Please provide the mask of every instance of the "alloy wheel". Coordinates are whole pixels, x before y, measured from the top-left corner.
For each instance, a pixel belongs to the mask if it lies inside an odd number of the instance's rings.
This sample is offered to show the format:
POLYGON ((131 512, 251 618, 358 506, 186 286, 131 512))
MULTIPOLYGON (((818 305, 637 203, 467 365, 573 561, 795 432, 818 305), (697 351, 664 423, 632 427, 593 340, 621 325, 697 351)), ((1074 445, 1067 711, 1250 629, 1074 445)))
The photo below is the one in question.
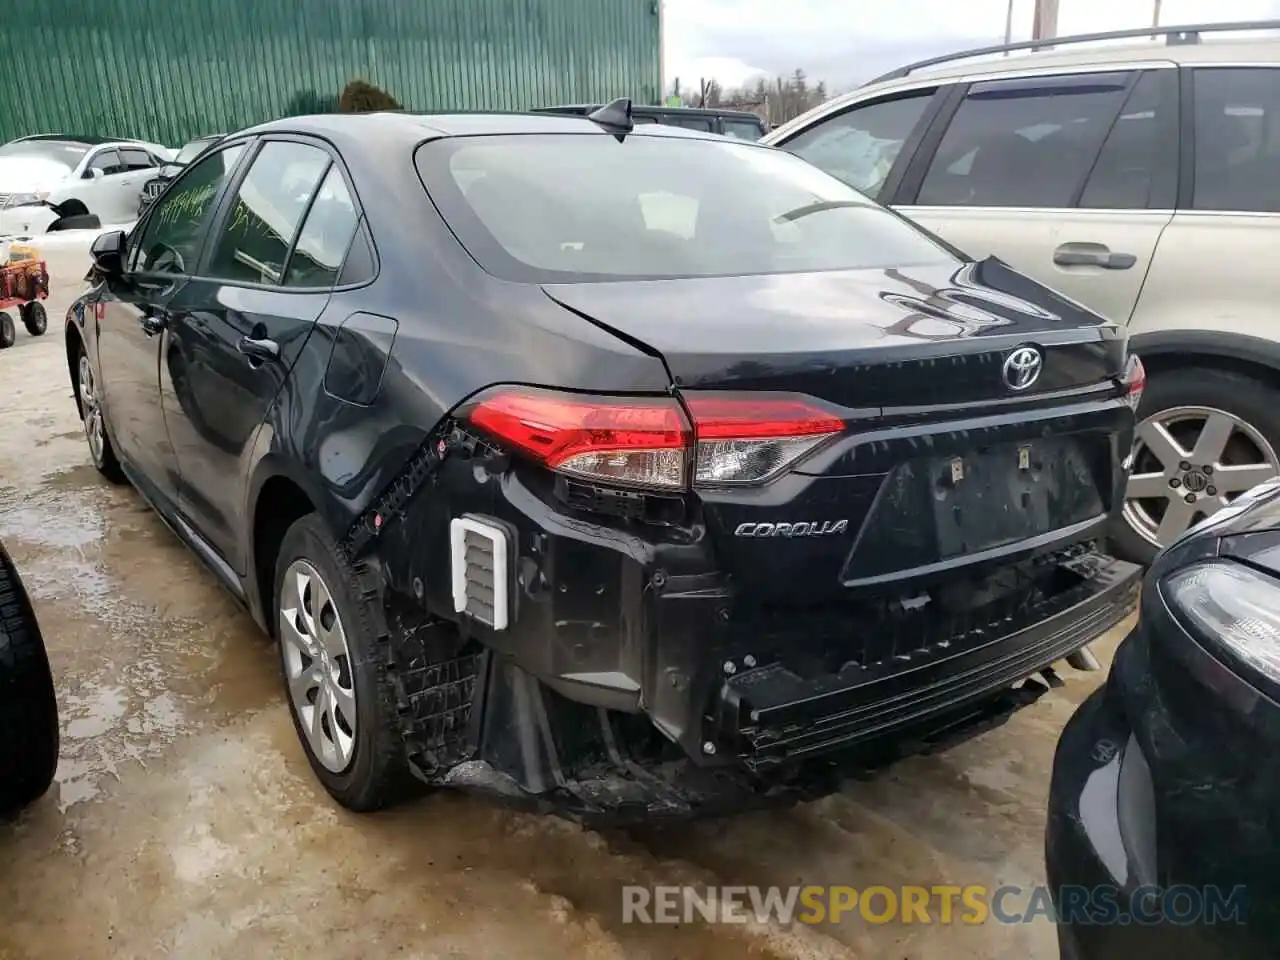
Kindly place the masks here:
POLYGON ((313 756, 327 770, 341 774, 350 764, 354 750, 357 717, 353 674, 349 649, 343 625, 331 592, 314 566, 299 558, 286 571, 281 591, 279 611, 280 640, 291 703, 313 756))
POLYGON ((94 463, 98 465, 102 465, 105 438, 100 401, 96 394, 96 384, 91 364, 87 355, 82 353, 79 362, 79 389, 84 429, 94 463))
POLYGON ((1202 406, 1181 406, 1160 411, 1139 423, 1136 432, 1132 471, 1127 484, 1123 517, 1138 534, 1156 546, 1166 546, 1196 522, 1217 512, 1245 491, 1280 474, 1280 462, 1271 443, 1250 423, 1224 410, 1202 406))

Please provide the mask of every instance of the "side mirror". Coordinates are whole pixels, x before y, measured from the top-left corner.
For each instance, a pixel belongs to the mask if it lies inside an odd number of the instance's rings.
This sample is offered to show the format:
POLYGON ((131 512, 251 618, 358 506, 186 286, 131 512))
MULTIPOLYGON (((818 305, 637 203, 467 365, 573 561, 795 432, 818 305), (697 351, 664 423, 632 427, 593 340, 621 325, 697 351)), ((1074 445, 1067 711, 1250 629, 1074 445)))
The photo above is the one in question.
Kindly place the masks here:
POLYGON ((126 236, 123 231, 113 230, 98 235, 91 244, 90 251, 96 269, 103 275, 109 277, 120 276, 124 271, 124 258, 126 242, 126 236))
POLYGON ((101 178, 105 175, 105 171, 101 168, 93 167, 88 171, 92 179, 96 180, 101 178))

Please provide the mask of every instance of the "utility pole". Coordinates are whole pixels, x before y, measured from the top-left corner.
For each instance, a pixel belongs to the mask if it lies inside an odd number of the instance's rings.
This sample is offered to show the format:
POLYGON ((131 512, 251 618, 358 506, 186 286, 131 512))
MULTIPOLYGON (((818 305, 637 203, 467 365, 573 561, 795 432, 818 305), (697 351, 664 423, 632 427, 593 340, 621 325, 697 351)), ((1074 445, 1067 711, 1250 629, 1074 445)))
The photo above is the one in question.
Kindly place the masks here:
POLYGON ((1160 24, 1161 10, 1162 0, 1153 0, 1153 11, 1152 28, 1158 28, 1160 24))
POLYGON ((1034 13, 1032 37, 1033 40, 1054 39, 1057 35, 1059 0, 1036 0, 1034 13))
POLYGON ((1012 41, 1012 29, 1014 4, 1015 0, 1008 0, 1007 6, 1005 26, 1004 41, 1005 45, 1009 45, 1012 41))

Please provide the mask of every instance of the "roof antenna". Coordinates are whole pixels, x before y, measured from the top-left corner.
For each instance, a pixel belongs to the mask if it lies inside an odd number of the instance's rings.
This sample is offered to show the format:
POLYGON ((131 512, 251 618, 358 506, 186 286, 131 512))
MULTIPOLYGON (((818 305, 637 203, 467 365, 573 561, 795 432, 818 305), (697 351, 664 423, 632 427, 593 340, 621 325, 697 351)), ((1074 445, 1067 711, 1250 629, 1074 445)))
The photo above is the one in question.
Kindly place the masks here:
POLYGON ((587 118, 615 136, 619 143, 623 142, 625 136, 633 131, 634 125, 632 114, 632 102, 630 98, 625 97, 617 99, 605 106, 599 108, 588 114, 587 118))

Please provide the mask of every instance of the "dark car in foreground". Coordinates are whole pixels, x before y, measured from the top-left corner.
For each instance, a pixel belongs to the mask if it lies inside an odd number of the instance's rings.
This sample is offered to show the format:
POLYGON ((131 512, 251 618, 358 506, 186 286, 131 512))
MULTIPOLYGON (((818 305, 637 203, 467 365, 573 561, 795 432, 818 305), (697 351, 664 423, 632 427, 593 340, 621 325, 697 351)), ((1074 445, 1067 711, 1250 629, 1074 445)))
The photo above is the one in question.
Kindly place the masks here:
POLYGON ((645 816, 738 807, 754 798, 827 789, 837 776, 997 724, 1046 690, 1054 661, 1073 656, 1131 608, 1138 568, 1108 557, 1099 541, 1119 501, 1143 372, 1113 325, 996 262, 969 260, 832 177, 781 151, 659 125, 633 125, 625 103, 595 117, 373 114, 286 119, 230 136, 183 172, 130 234, 103 233, 92 246, 99 281, 69 311, 66 352, 94 461, 108 478, 131 481, 262 625, 278 638, 295 723, 316 774, 343 805, 367 810, 397 797, 405 775, 592 815, 645 816))
POLYGON ((1240 497, 1164 550, 1146 574, 1138 624, 1118 649, 1107 683, 1086 700, 1064 729, 1055 756, 1046 840, 1047 873, 1055 898, 1064 960, 1130 960, 1135 957, 1241 960, 1275 957, 1280 949, 1280 783, 1274 758, 1280 750, 1280 481, 1272 480, 1240 497))
MULTIPOLYGON (((758 115, 749 111, 724 108, 694 107, 680 107, 636 104, 632 109, 634 123, 670 125, 703 132, 714 133, 749 141, 759 141, 768 131, 766 124, 758 115)), ((598 104, 571 104, 542 108, 536 112, 566 115, 587 116, 603 107, 598 104)))
POLYGON ((172 159, 159 168, 156 175, 143 184, 137 214, 141 216, 149 206, 155 202, 169 182, 184 168, 211 146, 219 141, 223 135, 219 134, 199 137, 188 142, 176 153, 172 159))
POLYGON ((52 675, 40 628, 20 575, 4 546, 0 543, 0 819, 8 818, 46 793, 55 775, 59 750, 59 720, 52 675))

